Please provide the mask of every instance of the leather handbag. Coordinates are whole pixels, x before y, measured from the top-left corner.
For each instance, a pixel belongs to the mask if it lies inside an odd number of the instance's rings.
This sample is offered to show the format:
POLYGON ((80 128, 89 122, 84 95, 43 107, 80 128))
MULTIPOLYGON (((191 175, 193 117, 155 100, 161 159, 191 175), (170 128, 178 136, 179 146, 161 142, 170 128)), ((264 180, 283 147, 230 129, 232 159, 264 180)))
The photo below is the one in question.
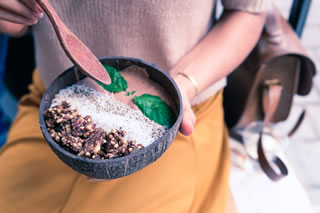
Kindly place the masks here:
MULTIPOLYGON (((293 101, 294 94, 303 95, 307 95, 310 91, 312 87, 312 80, 316 71, 315 64, 309 56, 298 37, 286 20, 282 17, 277 9, 273 6, 267 13, 265 27, 256 46, 243 63, 227 77, 227 86, 224 91, 224 101, 225 119, 231 135, 244 143, 242 138, 235 134, 235 129, 239 129, 247 127, 251 122, 261 121, 264 125, 286 120, 289 114, 293 101)), ((262 144, 263 138, 263 127, 258 142, 258 160, 264 172, 273 180, 278 180, 287 175, 288 172, 284 163, 277 157, 273 158, 273 162, 269 162, 264 153, 262 144), (277 173, 273 168, 272 164, 276 165, 281 173, 277 173)), ((302 117, 300 117, 298 124, 302 122, 302 117)), ((297 126, 293 129, 297 129, 297 126)))

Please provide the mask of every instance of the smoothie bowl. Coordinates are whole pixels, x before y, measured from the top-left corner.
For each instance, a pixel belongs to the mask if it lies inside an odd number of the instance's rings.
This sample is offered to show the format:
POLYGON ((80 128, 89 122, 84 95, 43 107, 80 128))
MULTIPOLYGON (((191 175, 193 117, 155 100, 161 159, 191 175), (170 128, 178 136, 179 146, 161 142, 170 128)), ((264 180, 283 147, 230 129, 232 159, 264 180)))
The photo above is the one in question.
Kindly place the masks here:
POLYGON ((100 59, 101 63, 105 66, 112 80, 112 84, 104 85, 97 83, 73 67, 69 68, 56 79, 52 83, 46 91, 41 101, 40 108, 40 127, 45 138, 51 148, 60 159, 74 170, 84 175, 99 179, 114 179, 129 175, 142 169, 158 159, 168 148, 178 133, 182 117, 182 102, 179 90, 171 77, 155 66, 138 59, 121 57, 109 57, 100 59), (159 97, 151 93, 157 89, 161 91, 159 97), (150 89, 150 85, 155 86, 155 89, 150 89), (145 78, 149 81, 147 85, 145 78))

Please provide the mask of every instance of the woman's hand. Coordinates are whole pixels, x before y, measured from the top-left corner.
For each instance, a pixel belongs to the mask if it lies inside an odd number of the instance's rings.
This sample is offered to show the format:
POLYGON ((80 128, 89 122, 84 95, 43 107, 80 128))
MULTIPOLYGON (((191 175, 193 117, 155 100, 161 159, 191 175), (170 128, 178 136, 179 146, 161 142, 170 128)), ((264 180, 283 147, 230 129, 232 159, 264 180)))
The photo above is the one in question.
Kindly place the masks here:
POLYGON ((196 94, 196 92, 199 94, 211 85, 223 78, 224 78, 240 64, 250 52, 255 45, 260 35, 264 24, 265 14, 263 13, 258 14, 245 12, 246 11, 224 11, 220 19, 209 33, 193 48, 184 56, 179 61, 169 72, 174 78, 180 89, 182 95, 184 112, 180 132, 185 135, 191 135, 192 133, 196 118, 192 111, 190 102, 196 94), (194 85, 185 75, 191 77, 198 85, 194 85), (182 75, 178 73, 184 73, 182 75))
POLYGON ((193 133, 195 122, 196 124, 196 117, 192 110, 190 102, 185 91, 186 90, 179 90, 181 91, 183 106, 183 115, 181 125, 179 131, 183 134, 187 136, 191 135, 193 133))
MULTIPOLYGON (((188 79, 184 79, 183 76, 177 75, 174 79, 178 85, 179 88, 181 93, 183 105, 183 115, 182 122, 180 128, 180 132, 185 135, 188 136, 192 134, 193 130, 193 126, 195 125, 196 119, 195 114, 193 113, 189 99, 189 97, 192 94, 188 95, 188 90, 189 84, 188 79)), ((96 179, 92 177, 86 176, 86 179, 91 182, 93 182, 112 181, 110 180, 100 179, 96 179)))
POLYGON ((2 32, 14 36, 18 36, 23 34, 27 31, 27 26, 35 25, 42 16, 43 16, 43 12, 39 5, 37 4, 35 0, 0 0, 0 32, 2 32))
POLYGON ((195 95, 194 92, 194 86, 190 81, 190 80, 179 74, 174 77, 174 79, 178 86, 180 90, 182 98, 183 106, 183 115, 181 124, 180 129, 179 131, 183 134, 187 136, 191 135, 193 132, 194 126, 196 122, 196 117, 192 110, 190 101, 193 97, 195 95))
POLYGON ((42 17, 43 16, 43 12, 39 5, 34 1, 36 0, 0 0, 0 19, 10 22, 18 24, 27 25, 32 25, 36 23, 37 23, 38 19, 42 17))

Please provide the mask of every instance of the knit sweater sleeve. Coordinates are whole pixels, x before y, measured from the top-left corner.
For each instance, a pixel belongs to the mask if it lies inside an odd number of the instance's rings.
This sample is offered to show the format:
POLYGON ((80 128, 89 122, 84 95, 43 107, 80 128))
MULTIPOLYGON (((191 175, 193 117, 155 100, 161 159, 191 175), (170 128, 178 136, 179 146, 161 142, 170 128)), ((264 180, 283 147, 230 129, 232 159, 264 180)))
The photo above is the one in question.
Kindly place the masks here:
POLYGON ((271 4, 272 0, 222 0, 222 4, 225 9, 240 10, 246 11, 254 13, 257 13, 266 11, 271 4))

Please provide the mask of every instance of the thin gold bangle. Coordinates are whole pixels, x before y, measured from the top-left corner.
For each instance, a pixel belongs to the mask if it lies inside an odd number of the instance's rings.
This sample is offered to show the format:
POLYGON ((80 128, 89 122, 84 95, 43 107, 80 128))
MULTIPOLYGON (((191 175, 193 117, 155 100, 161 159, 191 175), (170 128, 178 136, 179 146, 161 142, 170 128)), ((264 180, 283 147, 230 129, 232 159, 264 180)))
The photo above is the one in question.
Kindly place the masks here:
POLYGON ((199 95, 198 94, 198 83, 194 80, 195 79, 187 74, 180 72, 176 74, 179 75, 179 74, 183 76, 189 80, 192 84, 194 88, 195 92, 195 96, 199 95))

